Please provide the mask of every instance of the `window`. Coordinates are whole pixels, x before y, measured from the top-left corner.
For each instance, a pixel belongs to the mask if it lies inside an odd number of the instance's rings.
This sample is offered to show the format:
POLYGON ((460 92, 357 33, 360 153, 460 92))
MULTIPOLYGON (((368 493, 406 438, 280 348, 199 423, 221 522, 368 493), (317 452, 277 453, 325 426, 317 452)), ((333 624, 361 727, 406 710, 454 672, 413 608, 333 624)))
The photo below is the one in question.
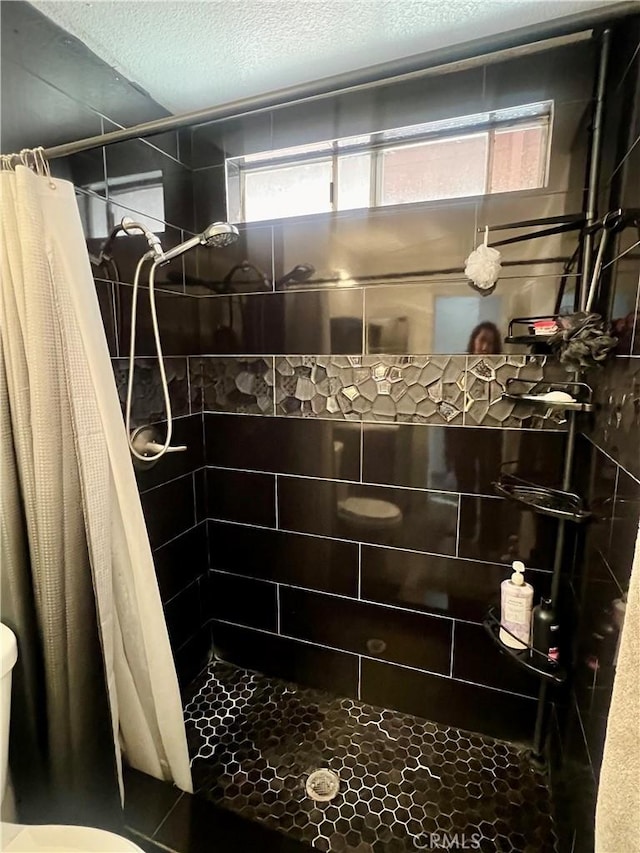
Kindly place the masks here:
POLYGON ((247 222, 350 209, 431 201, 544 187, 546 180, 553 103, 544 102, 325 142, 227 159, 226 164, 228 211, 231 221, 247 222))

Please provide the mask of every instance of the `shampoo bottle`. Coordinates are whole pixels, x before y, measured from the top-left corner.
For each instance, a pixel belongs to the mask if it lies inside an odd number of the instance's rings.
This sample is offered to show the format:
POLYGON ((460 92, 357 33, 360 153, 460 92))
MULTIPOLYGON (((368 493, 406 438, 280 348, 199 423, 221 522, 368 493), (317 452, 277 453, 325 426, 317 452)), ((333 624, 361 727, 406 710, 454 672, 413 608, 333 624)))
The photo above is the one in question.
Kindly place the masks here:
MULTIPOLYGON (((541 598, 540 603, 533 609, 532 624, 532 648, 546 656, 548 663, 554 665, 558 663, 559 655, 559 625, 550 599, 541 598)), ((542 663, 542 658, 536 654, 536 663, 542 663)))
POLYGON ((513 573, 510 578, 501 583, 501 620, 500 639, 505 645, 515 649, 524 649, 528 647, 531 631, 531 618, 533 598, 533 587, 524 580, 525 565, 520 561, 516 561, 512 563, 513 573))

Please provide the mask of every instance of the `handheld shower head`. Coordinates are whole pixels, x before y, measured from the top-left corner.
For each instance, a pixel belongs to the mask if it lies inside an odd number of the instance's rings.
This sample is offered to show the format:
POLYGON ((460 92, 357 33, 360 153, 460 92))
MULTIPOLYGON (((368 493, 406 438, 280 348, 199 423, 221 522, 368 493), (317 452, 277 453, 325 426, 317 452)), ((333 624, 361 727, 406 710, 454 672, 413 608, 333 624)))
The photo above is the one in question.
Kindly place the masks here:
POLYGON ((125 216, 120 224, 112 233, 107 242, 109 246, 113 237, 120 231, 130 234, 134 231, 140 231, 145 235, 150 247, 149 257, 153 259, 156 265, 162 265, 189 250, 200 245, 216 248, 222 248, 228 246, 237 241, 239 237, 239 230, 233 225, 226 222, 216 222, 206 228, 205 231, 170 249, 163 251, 159 238, 144 225, 125 216))
POLYGON ((222 248, 230 245, 234 243, 238 240, 239 234, 238 229, 230 223, 224 222, 216 222, 211 225, 200 235, 202 244, 216 248, 222 248))
POLYGON ((225 222, 216 222, 209 226, 205 231, 174 247, 163 253, 162 257, 158 259, 157 264, 163 264, 171 260, 187 251, 200 245, 215 248, 222 248, 228 246, 237 241, 239 234, 238 229, 232 224, 225 222))

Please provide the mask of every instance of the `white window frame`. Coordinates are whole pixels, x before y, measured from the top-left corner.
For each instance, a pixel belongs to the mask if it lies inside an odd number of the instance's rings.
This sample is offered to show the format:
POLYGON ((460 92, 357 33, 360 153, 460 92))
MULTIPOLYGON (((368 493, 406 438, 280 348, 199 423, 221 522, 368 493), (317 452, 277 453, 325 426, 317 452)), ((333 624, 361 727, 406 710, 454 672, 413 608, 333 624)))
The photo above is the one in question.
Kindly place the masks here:
MULTIPOLYGON (((551 100, 464 117, 334 140, 238 157, 227 158, 225 162, 226 189, 228 211, 239 210, 238 222, 267 221, 246 219, 246 173, 274 171, 288 165, 294 166, 312 162, 332 162, 331 177, 328 187, 330 212, 340 212, 338 192, 338 169, 341 156, 358 153, 371 153, 369 208, 386 207, 382 201, 384 152, 441 140, 453 140, 488 132, 483 195, 491 194, 490 184, 494 155, 496 131, 544 127, 546 131, 543 143, 546 150, 541 160, 541 173, 536 188, 544 188, 548 182, 554 105, 551 100), (239 188, 234 199, 230 198, 231 187, 230 174, 232 168, 239 179, 239 188)), ((461 195, 392 204, 434 203, 461 195)), ((292 217, 303 215, 318 215, 292 213, 292 217)))

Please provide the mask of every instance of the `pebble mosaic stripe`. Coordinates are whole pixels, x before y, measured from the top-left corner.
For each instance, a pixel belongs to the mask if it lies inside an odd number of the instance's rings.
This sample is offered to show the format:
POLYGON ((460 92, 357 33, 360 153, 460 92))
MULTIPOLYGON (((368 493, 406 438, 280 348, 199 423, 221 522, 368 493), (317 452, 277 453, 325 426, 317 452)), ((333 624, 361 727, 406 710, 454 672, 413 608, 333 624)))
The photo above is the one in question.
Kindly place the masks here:
POLYGON ((477 849, 492 853, 538 853, 558 850, 546 777, 532 771, 522 752, 514 745, 349 699, 337 699, 324 692, 269 678, 217 661, 200 675, 189 690, 185 713, 195 790, 213 802, 310 844, 315 850, 342 853, 413 853, 442 846, 444 837, 449 849, 477 849), (310 773, 324 767, 339 776, 339 793, 327 803, 311 799, 305 787, 310 773))
POLYGON ((269 415, 273 414, 273 357, 218 357, 204 358, 190 357, 191 395, 193 407, 210 411, 269 415))
POLYGON ((533 405, 502 399, 508 379, 542 380, 565 379, 567 375, 554 361, 541 356, 454 356, 436 355, 312 356, 304 356, 191 358, 192 405, 195 410, 201 406, 208 411, 264 414, 380 422, 404 422, 477 426, 542 428, 561 429, 564 425, 561 415, 533 405))

